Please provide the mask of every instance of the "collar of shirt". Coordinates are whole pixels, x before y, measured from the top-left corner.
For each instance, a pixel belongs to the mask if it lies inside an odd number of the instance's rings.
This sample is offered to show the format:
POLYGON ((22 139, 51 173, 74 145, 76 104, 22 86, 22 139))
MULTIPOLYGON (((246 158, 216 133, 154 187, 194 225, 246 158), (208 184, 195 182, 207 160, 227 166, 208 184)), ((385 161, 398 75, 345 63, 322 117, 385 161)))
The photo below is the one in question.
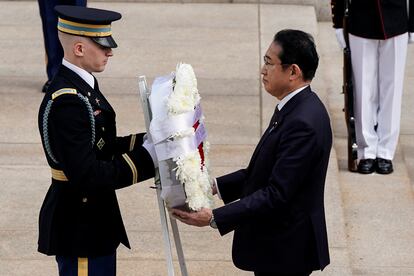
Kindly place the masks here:
POLYGON ((64 59, 62 61, 62 65, 66 66, 68 68, 77 74, 93 89, 94 87, 94 81, 95 83, 94 77, 90 73, 83 69, 71 63, 64 59))
POLYGON ((287 102, 297 94, 303 90, 310 85, 306 85, 302 87, 297 89, 290 93, 286 96, 279 102, 277 106, 279 111, 280 111, 287 102))

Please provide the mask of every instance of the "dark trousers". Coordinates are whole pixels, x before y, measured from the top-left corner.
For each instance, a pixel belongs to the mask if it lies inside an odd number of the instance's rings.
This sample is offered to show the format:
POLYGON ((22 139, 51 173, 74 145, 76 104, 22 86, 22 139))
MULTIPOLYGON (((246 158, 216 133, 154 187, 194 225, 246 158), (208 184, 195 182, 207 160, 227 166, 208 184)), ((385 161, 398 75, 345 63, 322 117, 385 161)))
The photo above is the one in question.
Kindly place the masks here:
POLYGON ((46 59, 48 80, 52 80, 58 70, 63 58, 63 50, 61 45, 58 39, 58 35, 57 26, 58 18, 53 8, 57 5, 67 5, 86 6, 87 0, 38 0, 40 14, 42 23, 44 39, 44 43, 46 54, 46 59))
POLYGON ((116 253, 112 254, 112 255, 90 258, 65 257, 61 256, 56 256, 56 260, 58 264, 59 276, 116 276, 116 253))
POLYGON ((254 272, 254 275, 257 276, 308 276, 312 273, 310 272, 297 273, 287 274, 281 273, 263 272, 254 272))

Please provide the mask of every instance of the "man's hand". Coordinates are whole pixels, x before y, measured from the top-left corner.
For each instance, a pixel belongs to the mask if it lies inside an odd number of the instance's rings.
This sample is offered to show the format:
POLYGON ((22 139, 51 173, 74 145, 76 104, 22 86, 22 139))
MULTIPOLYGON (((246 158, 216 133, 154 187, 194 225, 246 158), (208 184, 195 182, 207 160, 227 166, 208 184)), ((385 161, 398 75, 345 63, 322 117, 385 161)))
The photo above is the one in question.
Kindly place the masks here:
POLYGON ((210 180, 209 180, 212 191, 212 194, 215 195, 217 194, 217 183, 216 178, 211 177, 210 180))
POLYGON ((173 208, 171 211, 173 216, 182 222, 186 224, 200 227, 209 226, 211 218, 212 218, 212 210, 208 208, 203 208, 199 211, 195 212, 188 212, 173 208))

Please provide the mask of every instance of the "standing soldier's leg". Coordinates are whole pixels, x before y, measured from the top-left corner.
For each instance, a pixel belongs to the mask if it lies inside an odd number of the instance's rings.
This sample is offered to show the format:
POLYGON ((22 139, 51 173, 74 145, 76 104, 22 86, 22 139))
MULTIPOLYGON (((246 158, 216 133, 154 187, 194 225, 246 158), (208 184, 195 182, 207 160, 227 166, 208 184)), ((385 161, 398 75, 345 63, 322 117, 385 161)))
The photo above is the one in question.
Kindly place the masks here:
MULTIPOLYGON (((369 159, 371 163, 376 159, 378 138, 375 128, 377 121, 378 91, 378 40, 366 39, 350 35, 350 45, 353 71, 354 75, 354 90, 355 94, 354 101, 354 105, 357 145, 358 143, 358 156, 362 161, 369 159)), ((366 170, 359 172, 366 173, 374 172, 375 168, 368 165, 366 170)))
POLYGON ((45 52, 46 66, 48 81, 50 81, 56 73, 61 63, 61 59, 63 58, 63 50, 58 40, 56 25, 57 27, 57 17, 53 8, 58 4, 58 0, 38 0, 40 15, 41 15, 43 31, 45 52))
POLYGON ((407 51, 408 33, 401 35, 381 41, 379 49, 380 60, 379 65, 379 99, 378 122, 378 127, 377 131, 379 139, 378 146, 378 152, 377 157, 382 159, 393 160, 398 141, 400 127, 401 107, 403 88, 405 66, 407 51))

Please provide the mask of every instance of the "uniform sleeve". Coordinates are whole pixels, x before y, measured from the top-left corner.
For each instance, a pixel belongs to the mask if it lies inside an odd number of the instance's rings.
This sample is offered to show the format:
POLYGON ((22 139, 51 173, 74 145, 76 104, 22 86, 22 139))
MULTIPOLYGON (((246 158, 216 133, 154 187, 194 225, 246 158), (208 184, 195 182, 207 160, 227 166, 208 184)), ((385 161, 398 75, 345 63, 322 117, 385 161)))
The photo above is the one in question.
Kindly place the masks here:
POLYGON ((54 101, 50 117, 50 129, 52 137, 51 146, 66 176, 70 182, 78 188, 88 192, 92 191, 96 192, 102 189, 110 189, 112 190, 128 186, 141 181, 145 180, 154 176, 154 170, 152 161, 150 156, 142 146, 136 146, 131 152, 114 154, 113 159, 109 161, 98 160, 92 147, 91 142, 91 130, 89 116, 85 104, 75 95, 63 95, 54 101))
POLYGON ((278 217, 283 215, 291 200, 297 193, 301 186, 306 184, 305 177, 311 169, 313 164, 319 155, 316 143, 316 135, 314 131, 304 123, 295 123, 283 136, 281 141, 280 150, 277 157, 277 161, 272 169, 272 173, 268 181, 268 185, 241 199, 225 206, 218 208, 213 211, 214 215, 220 234, 223 235, 233 230, 242 222, 251 220, 254 218, 278 217))
POLYGON ((331 0, 332 19, 334 28, 343 28, 344 6, 344 2, 348 0, 331 0))
POLYGON ((126 153, 132 151, 137 147, 140 147, 143 143, 143 138, 145 134, 146 133, 138 133, 136 134, 132 134, 127 136, 121 137, 117 137, 116 140, 116 152, 121 153, 126 153))

